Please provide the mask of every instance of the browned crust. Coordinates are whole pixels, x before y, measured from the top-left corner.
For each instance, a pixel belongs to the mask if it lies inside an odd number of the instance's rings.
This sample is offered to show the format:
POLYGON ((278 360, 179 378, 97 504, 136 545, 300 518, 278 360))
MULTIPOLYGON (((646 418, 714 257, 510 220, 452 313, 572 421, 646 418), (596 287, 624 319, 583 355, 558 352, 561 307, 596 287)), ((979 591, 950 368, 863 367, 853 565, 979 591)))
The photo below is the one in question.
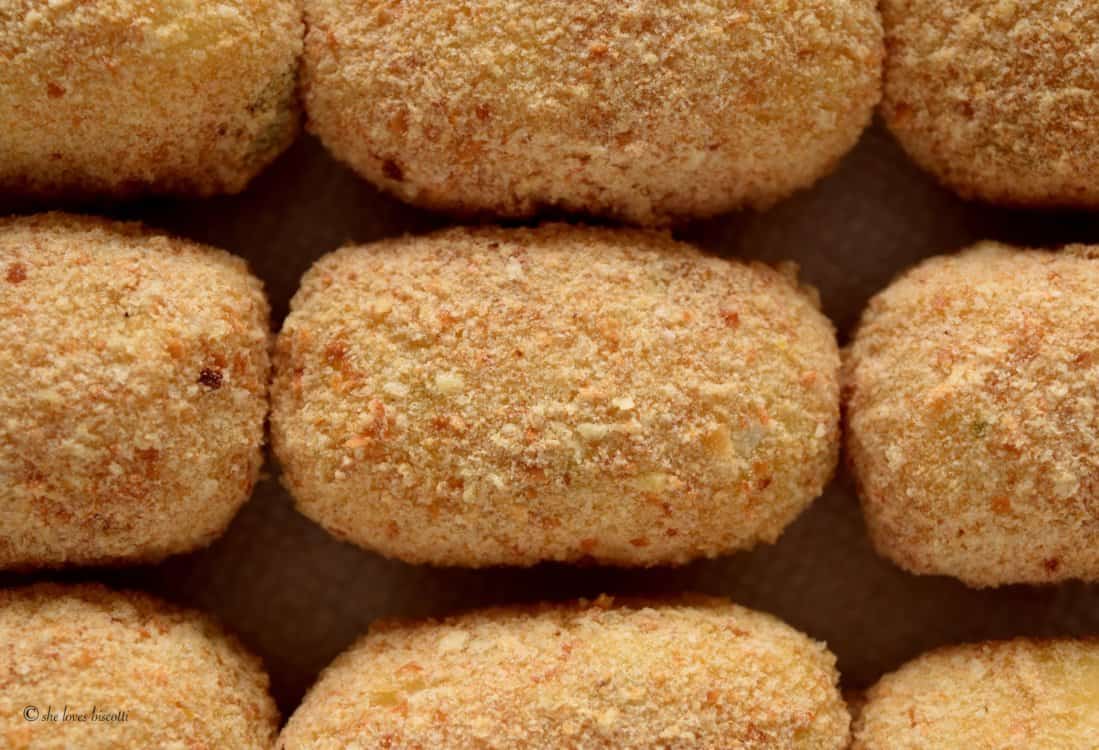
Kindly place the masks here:
POLYGON ((983 243, 959 255, 934 258, 909 271, 871 301, 846 360, 847 450, 858 484, 870 533, 878 550, 912 572, 953 575, 974 586, 1099 579, 1099 410, 1099 347, 1094 332, 1099 329, 1099 249, 1077 246, 1055 253, 983 243))
POLYGON ((766 206, 821 177, 856 143, 880 97, 882 31, 874 0, 776 0, 752 3, 711 0, 655 3, 471 0, 308 0, 303 89, 310 127, 338 157, 376 184, 409 202, 462 214, 530 215, 544 207, 611 216, 642 224, 664 224, 675 219, 710 215, 742 206, 766 206))
POLYGON ((882 4, 888 53, 885 71, 885 94, 881 109, 884 119, 905 149, 920 165, 963 196, 1012 206, 1099 208, 1099 81, 1094 74, 1099 58, 1099 4, 1069 0, 884 0, 882 4))
POLYGON ((0 526, 0 569, 150 560, 205 545, 218 536, 250 493, 259 473, 267 402, 269 313, 261 282, 249 274, 245 262, 224 252, 158 234, 141 226, 59 214, 0 220, 0 526))
POLYGON ((214 622, 198 613, 182 610, 141 593, 112 591, 99 585, 70 586, 39 584, 25 588, 0 590, 0 740, 2 747, 42 750, 178 747, 212 749, 268 750, 274 741, 280 719, 268 692, 268 679, 259 661, 214 622), (109 723, 42 721, 49 707, 55 712, 90 713, 94 705, 98 713, 127 712, 126 720, 109 723), (26 721, 23 710, 33 706, 40 720, 26 721))
POLYGON ((546 750, 565 747, 624 750, 708 748, 715 750, 839 750, 847 745, 849 717, 838 690, 833 656, 822 646, 771 617, 714 598, 696 597, 618 601, 608 597, 560 605, 494 608, 436 621, 394 624, 374 629, 327 668, 279 737, 279 750, 328 750, 350 746, 464 750, 491 745, 499 750, 546 750))
POLYGON ((206 195, 237 192, 291 143, 299 128, 295 86, 303 32, 301 0, 225 0, 184 4, 145 0, 100 0, 96 2, 9 0, 0 11, 0 194, 70 199, 155 193, 206 195))
POLYGON ((588 559, 623 565, 677 563, 770 541, 824 489, 838 454, 838 356, 832 327, 787 269, 716 259, 658 233, 546 224, 538 229, 459 229, 347 248, 322 258, 304 278, 277 344, 272 421, 272 443, 300 509, 340 537, 411 562, 474 566, 588 559))
POLYGON ((941 648, 923 655, 883 679, 867 693, 866 702, 855 722, 853 750, 952 750, 963 747, 975 750, 1022 750, 1032 748, 1062 748, 1066 750, 1093 750, 1099 733, 1099 639, 1020 639, 941 648))

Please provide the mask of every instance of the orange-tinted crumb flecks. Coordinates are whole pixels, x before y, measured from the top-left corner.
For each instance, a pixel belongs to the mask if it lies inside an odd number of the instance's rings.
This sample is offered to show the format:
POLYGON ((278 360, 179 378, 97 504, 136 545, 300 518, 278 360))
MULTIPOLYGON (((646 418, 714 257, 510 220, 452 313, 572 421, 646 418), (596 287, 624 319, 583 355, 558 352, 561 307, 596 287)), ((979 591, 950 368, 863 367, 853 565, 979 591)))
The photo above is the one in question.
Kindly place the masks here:
POLYGON ((662 224, 746 206, 765 207, 824 176, 857 141, 879 100, 883 47, 881 23, 874 0, 772 0, 748 3, 729 0, 679 0, 635 3, 563 0, 307 0, 303 92, 310 128, 334 154, 371 181, 407 201, 460 214, 530 215, 544 208, 609 216, 635 223, 662 224))
POLYGON ((584 560, 630 565, 680 563, 772 541, 824 489, 839 452, 838 352, 831 325, 818 310, 813 290, 799 286, 790 269, 718 259, 656 232, 547 225, 531 229, 458 229, 343 249, 324 257, 305 275, 277 344, 271 427, 273 446, 300 510, 341 537, 409 562, 478 566, 584 560), (727 325, 734 308, 738 325, 727 325))
POLYGON ((565 747, 592 750, 836 750, 848 747, 849 715, 836 685, 835 659, 825 647, 770 616, 712 598, 684 597, 660 600, 616 600, 604 596, 594 601, 491 609, 436 621, 379 623, 324 671, 280 735, 277 750, 341 750, 348 747, 439 750, 558 750, 565 747))
POLYGON ((881 679, 867 694, 855 722, 853 750, 1030 750, 1040 748, 1063 750, 1093 750, 1099 737, 1099 639, 1027 640, 1019 639, 943 648, 921 656, 881 679))
POLYGON ((845 378, 848 454, 858 483, 870 534, 878 550, 912 572, 954 576, 975 586, 1099 579, 1099 404, 1099 255, 1094 248, 1075 246, 1056 252, 1018 249, 984 242, 960 254, 934 258, 907 272, 870 302, 847 357, 845 378))
POLYGON ((209 194, 237 192, 291 143, 300 128, 295 89, 304 31, 301 0, 220 0, 216 2, 165 2, 161 0, 51 0, 5 0, 0 16, 0 193, 28 194, 38 199, 76 199, 150 193, 209 194))
POLYGON ((1086 0, 882 0, 888 52, 881 112, 887 125, 914 160, 963 196, 1009 205, 1099 208, 1099 75, 1099 3, 1086 0))
POLYGON ((269 365, 268 305, 260 281, 249 274, 245 262, 224 252, 155 233, 140 226, 60 214, 0 220, 0 268, 13 283, 0 285, 0 390, 0 569, 155 560, 208 544, 221 533, 250 492, 261 465, 269 365))
POLYGON ((0 638, 5 652, 0 664, 0 747, 42 750, 118 750, 122 748, 230 748, 237 750, 269 750, 275 740, 279 719, 260 661, 209 619, 197 613, 179 609, 141 593, 112 591, 97 585, 66 586, 43 584, 0 591, 0 638), (84 721, 65 720, 45 721, 47 711, 89 717, 84 721), (114 717, 106 721, 91 719, 93 707, 97 716, 114 717))

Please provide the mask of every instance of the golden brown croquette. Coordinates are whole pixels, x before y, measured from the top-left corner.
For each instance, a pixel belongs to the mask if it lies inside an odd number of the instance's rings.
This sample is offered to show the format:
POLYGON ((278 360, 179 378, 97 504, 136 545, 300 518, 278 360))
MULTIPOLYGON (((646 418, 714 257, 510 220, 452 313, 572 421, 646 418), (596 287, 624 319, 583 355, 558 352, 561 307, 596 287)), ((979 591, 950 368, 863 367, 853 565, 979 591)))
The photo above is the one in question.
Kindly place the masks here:
POLYGON ((729 0, 673 0, 668 2, 465 0, 306 0, 307 31, 303 90, 311 128, 334 154, 371 181, 408 202, 464 214, 529 215, 544 207, 611 216, 648 225, 713 214, 744 206, 764 207, 819 179, 856 143, 880 97, 882 31, 875 0, 772 0, 746 3, 729 0))
POLYGON ((952 575, 975 587, 1099 578, 1099 248, 1076 246, 1054 253, 983 243, 959 255, 931 259, 908 272, 870 302, 848 356, 845 387, 848 391, 848 448, 871 536, 880 552, 912 572, 952 575))
POLYGON ((146 0, 6 0, 0 7, 0 192, 52 197, 122 196, 145 192, 207 195, 238 191, 294 139, 299 118, 294 89, 303 33, 301 0, 220 0, 213 2, 146 0))
POLYGON ((41 584, 26 588, 0 591, 0 747, 16 750, 104 750, 195 749, 269 750, 276 738, 278 718, 260 662, 210 620, 196 613, 177 609, 144 594, 112 591, 97 585, 64 586, 41 584))
POLYGON ((149 561, 204 545, 220 534, 251 491, 260 467, 269 362, 268 306, 260 282, 249 274, 244 262, 224 252, 159 235, 136 225, 57 214, 0 220, 0 568, 149 561))
POLYGON ((888 50, 882 111, 886 123, 916 162, 964 197, 1020 206, 1066 206, 1099 209, 1099 11, 1099 4, 1091 0, 882 0, 888 50))
POLYGON ((792 271, 713 258, 657 232, 548 225, 535 229, 458 229, 346 248, 321 259, 304 278, 277 345, 272 424, 273 444, 300 510, 338 536, 409 562, 477 566, 591 558, 605 563, 640 565, 683 562, 771 541, 823 490, 838 454, 838 354, 832 327, 817 309, 813 293, 798 287, 792 271))
POLYGON ((886 676, 871 690, 855 724, 854 750, 1095 750, 1099 745, 1099 640, 1063 640, 1045 641, 1023 639, 946 648, 926 654, 886 676))
POLYGON ((619 603, 605 596, 593 602, 486 610, 440 621, 384 624, 375 628, 327 668, 282 732, 277 750, 334 750, 348 747, 449 750, 556 750, 569 747, 596 750, 837 750, 848 747, 849 717, 836 685, 835 659, 825 647, 772 617, 715 599, 698 597, 619 603))

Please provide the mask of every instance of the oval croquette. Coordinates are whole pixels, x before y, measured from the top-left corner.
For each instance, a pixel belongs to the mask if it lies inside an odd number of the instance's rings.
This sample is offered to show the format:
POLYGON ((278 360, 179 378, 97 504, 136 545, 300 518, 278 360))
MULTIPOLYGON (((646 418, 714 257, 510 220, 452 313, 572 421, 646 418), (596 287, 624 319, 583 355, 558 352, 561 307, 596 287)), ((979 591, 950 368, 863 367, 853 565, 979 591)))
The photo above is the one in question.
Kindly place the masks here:
POLYGON ((498 750, 556 750, 561 747, 599 750, 838 750, 847 747, 849 716, 836 686, 835 660, 826 648, 772 617, 715 599, 696 598, 616 603, 605 597, 593 602, 486 610, 440 621, 385 624, 374 629, 327 668, 285 728, 277 746, 279 750, 333 750, 346 747, 451 750, 492 747, 498 750))
POLYGON ((914 160, 962 196, 1011 205, 1099 208, 1099 33, 1099 4, 1090 0, 882 0, 888 50, 882 111, 885 122, 914 160))
POLYGON ((205 195, 238 191, 292 141, 298 129, 299 113, 295 98, 296 74, 303 32, 301 0, 221 0, 209 3, 186 0, 5 0, 0 15, 0 192, 52 197, 124 196, 149 192, 205 195))
POLYGON ((269 368, 268 308, 260 282, 249 274, 243 261, 224 252, 155 234, 139 226, 57 214, 0 220, 0 568, 149 561, 207 544, 220 534, 249 494, 260 470, 269 368))
POLYGON ((869 531, 879 551, 912 572, 952 575, 973 586, 1099 579, 1099 408, 1099 249, 1077 246, 1056 253, 1022 250, 985 242, 959 255, 934 258, 909 271, 869 303, 846 363, 849 456, 860 488, 869 531))
POLYGON ((0 591, 0 639, 4 654, 0 664, 0 746, 17 750, 140 750, 180 748, 207 749, 268 750, 276 739, 278 717, 261 664, 218 626, 201 615, 172 607, 144 594, 112 591, 97 585, 64 586, 41 584, 26 588, 0 591))
POLYGON ((716 0, 655 2, 467 0, 308 0, 303 92, 311 128, 338 158, 378 185, 409 202, 462 214, 530 215, 543 207, 610 216, 647 225, 713 214, 744 206, 764 207, 821 178, 856 143, 880 97, 882 33, 875 0, 773 0, 751 3, 716 0))
POLYGON ((823 490, 838 454, 838 354, 832 327, 790 274, 770 267, 711 258, 663 234, 549 224, 538 229, 458 229, 343 249, 320 260, 305 276, 277 345, 272 422, 273 445, 299 509, 340 537, 410 562, 476 566, 590 558, 606 563, 645 565, 685 561, 769 542, 823 490))
POLYGON ((1094 750, 1099 744, 1099 641, 1093 640, 1021 640, 977 644, 941 649, 921 656, 881 680, 870 692, 855 724, 854 750, 1039 750, 1094 750))

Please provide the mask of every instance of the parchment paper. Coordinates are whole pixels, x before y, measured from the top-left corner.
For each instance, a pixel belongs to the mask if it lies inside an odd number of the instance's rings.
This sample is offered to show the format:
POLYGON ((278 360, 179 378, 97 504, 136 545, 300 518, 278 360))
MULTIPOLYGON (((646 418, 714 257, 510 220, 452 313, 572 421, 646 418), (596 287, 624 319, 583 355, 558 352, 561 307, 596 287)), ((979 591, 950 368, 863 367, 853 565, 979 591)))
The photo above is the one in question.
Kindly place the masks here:
MULTIPOLYGON (((526 570, 472 571, 420 568, 389 561, 335 540, 299 514, 273 475, 262 481, 225 536, 208 549, 154 566, 0 576, 0 584, 11 585, 38 579, 102 581, 117 586, 140 588, 213 613, 265 660, 280 709, 288 716, 319 671, 379 616, 444 614, 485 604, 618 593, 649 593, 693 590, 727 595, 740 603, 773 613, 828 644, 837 653, 846 688, 863 688, 919 652, 941 644, 1018 635, 1099 634, 1099 586, 1017 587, 975 592, 950 579, 911 576, 875 556, 869 544, 851 485, 842 468, 829 490, 773 546, 676 569, 626 570, 548 565, 526 570)), ((1032 246, 1099 241, 1099 215, 1034 213, 1003 210, 962 202, 916 169, 879 125, 872 128, 832 176, 768 212, 735 214, 686 226, 676 234, 724 255, 799 262, 804 279, 820 288, 825 309, 845 342, 869 296, 915 261, 988 237, 1032 246)), ((135 219, 243 255, 266 284, 278 327, 301 274, 317 257, 349 241, 364 242, 409 231, 419 232, 447 224, 447 218, 410 208, 380 193, 328 157, 315 139, 304 137, 241 196, 201 201, 158 200, 98 209, 111 216, 135 219)))

